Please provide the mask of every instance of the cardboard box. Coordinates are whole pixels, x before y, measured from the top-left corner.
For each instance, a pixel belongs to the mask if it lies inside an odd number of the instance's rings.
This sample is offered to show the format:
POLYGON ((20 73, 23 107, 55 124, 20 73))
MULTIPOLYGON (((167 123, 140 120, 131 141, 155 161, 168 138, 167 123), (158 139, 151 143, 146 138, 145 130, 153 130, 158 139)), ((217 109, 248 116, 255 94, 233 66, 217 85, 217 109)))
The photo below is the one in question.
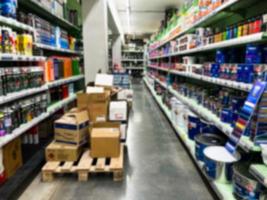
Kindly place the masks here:
POLYGON ((3 147, 3 162, 7 178, 8 178, 14 175, 18 169, 22 166, 23 163, 22 158, 21 146, 21 142, 20 138, 16 138, 9 143, 3 147))
POLYGON ((101 86, 107 88, 112 88, 113 84, 113 82, 114 76, 109 74, 97 74, 95 80, 95 86, 101 86))
POLYGON ((86 92, 87 94, 98 93, 104 93, 104 88, 102 87, 92 87, 88 86, 86 92))
POLYGON ((77 97, 78 108, 83 108, 87 109, 89 115, 90 121, 94 122, 99 121, 105 121, 107 120, 108 106, 110 95, 110 93, 109 92, 106 92, 102 93, 94 93, 88 94, 82 93, 84 94, 78 94, 77 97))
POLYGON ((78 160, 80 156, 82 151, 82 147, 80 146, 66 144, 60 143, 54 141, 47 146, 45 151, 46 161, 76 161, 78 160))
POLYGON ((54 125, 55 133, 55 139, 57 142, 61 142, 70 144, 79 145, 86 143, 88 135, 89 119, 88 114, 86 110, 78 110, 76 109, 66 114, 61 118, 55 121, 54 125))
POLYGON ((107 158, 107 157, 111 158, 115 157, 119 157, 120 153, 120 129, 118 128, 93 128, 91 134, 91 147, 90 156, 94 158, 107 158))
POLYGON ((112 121, 127 121, 128 117, 128 105, 127 101, 111 101, 109 105, 109 120, 112 121))

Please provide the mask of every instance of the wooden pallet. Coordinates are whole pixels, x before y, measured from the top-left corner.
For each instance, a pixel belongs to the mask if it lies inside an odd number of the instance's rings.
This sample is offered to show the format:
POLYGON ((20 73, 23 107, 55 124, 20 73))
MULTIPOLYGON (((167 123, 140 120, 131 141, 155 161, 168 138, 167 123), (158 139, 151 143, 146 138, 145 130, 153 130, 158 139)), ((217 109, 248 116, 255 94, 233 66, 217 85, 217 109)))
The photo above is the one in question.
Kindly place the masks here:
POLYGON ((95 159, 90 156, 90 151, 88 150, 85 151, 78 162, 54 162, 50 161, 46 163, 42 169, 42 180, 45 182, 53 181, 54 179, 54 175, 57 174, 66 174, 64 173, 78 174, 78 180, 81 181, 87 181, 90 173, 113 173, 113 180, 116 181, 122 181, 123 179, 123 174, 124 146, 122 143, 120 150, 120 156, 117 158, 95 158, 95 159))

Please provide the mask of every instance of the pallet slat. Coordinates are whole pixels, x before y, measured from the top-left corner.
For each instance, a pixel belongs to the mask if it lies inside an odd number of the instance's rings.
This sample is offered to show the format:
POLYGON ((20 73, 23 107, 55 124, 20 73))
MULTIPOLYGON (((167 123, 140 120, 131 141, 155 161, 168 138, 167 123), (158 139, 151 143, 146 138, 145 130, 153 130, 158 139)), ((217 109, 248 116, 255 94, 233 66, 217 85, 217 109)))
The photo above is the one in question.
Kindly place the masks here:
POLYGON ((103 158, 98 158, 97 160, 96 167, 96 171, 104 171, 105 167, 105 160, 107 159, 103 158))
POLYGON ((72 170, 72 169, 74 162, 65 162, 63 166, 62 166, 60 171, 63 173, 66 172, 71 172, 72 170))

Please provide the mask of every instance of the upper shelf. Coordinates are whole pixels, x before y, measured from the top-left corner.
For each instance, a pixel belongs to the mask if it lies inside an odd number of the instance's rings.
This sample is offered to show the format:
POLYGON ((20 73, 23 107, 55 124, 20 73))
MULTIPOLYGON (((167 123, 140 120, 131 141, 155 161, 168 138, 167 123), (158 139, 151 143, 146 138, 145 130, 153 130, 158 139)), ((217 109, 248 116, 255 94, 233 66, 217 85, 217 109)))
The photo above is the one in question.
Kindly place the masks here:
MULTIPOLYGON (((241 0, 229 0, 229 1, 225 3, 221 6, 216 9, 212 12, 195 23, 193 25, 189 26, 177 33, 172 33, 179 27, 176 27, 172 30, 170 32, 167 37, 160 42, 159 43, 155 48, 149 50, 151 51, 155 50, 163 46, 172 40, 184 34, 197 27, 204 25, 204 23, 208 24, 208 21, 214 20, 214 17, 223 11, 232 6, 238 2, 243 1, 241 0)), ((222 15, 222 17, 226 17, 224 16, 222 15)), ((218 18, 217 16, 216 18, 218 18)))
POLYGON ((46 50, 57 52, 65 53, 69 54, 82 55, 83 53, 82 51, 78 51, 67 49, 59 48, 52 46, 39 43, 34 43, 35 47, 46 50))
POLYGON ((27 31, 34 32, 34 28, 30 26, 20 22, 12 18, 5 17, 0 15, 0 24, 3 24, 11 27, 15 29, 25 30, 27 31))
POLYGON ((149 59, 156 59, 170 57, 182 55, 188 55, 192 54, 197 53, 208 51, 225 48, 243 45, 251 43, 263 42, 264 41, 267 39, 267 33, 265 32, 261 33, 258 33, 250 35, 237 38, 220 42, 215 43, 211 44, 205 46, 178 52, 172 53, 165 55, 152 57, 149 59))
POLYGON ((80 28, 71 23, 65 19, 60 17, 56 15, 46 8, 39 2, 35 0, 18 0, 19 6, 31 11, 31 12, 35 12, 38 16, 42 17, 45 19, 66 29, 72 33, 74 32, 79 34, 80 28))

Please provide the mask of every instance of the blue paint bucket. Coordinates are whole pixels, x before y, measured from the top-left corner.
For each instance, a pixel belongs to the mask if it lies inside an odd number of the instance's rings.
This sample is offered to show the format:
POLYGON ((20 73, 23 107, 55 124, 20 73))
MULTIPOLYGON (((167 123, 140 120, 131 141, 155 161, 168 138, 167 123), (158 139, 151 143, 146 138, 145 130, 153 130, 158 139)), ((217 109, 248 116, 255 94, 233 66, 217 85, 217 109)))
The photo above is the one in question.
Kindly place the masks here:
POLYGON ((215 126, 210 122, 206 121, 202 119, 200 121, 200 133, 204 133, 202 134, 209 133, 213 133, 217 134, 215 133, 219 132, 218 128, 215 126))
POLYGON ((240 163, 236 163, 234 166, 233 183, 233 187, 234 193, 233 191, 234 196, 238 199, 242 199, 257 200, 260 198, 260 194, 261 194, 264 188, 263 187, 250 173, 249 171, 249 167, 251 163, 247 163, 241 162, 240 163))
POLYGON ((219 183, 227 184, 231 182, 232 181, 233 171, 233 164, 240 160, 241 156, 237 151, 235 155, 233 155, 223 146, 211 146, 204 149, 204 168, 205 172, 210 179, 218 182, 219 183))
POLYGON ((188 137, 190 140, 194 140, 195 136, 200 133, 200 120, 196 115, 191 112, 188 115, 188 137))
POLYGON ((213 134, 207 133, 203 134, 198 134, 195 138, 196 145, 195 146, 195 155, 197 159, 197 160, 205 162, 204 161, 204 149, 210 146, 224 146, 226 142, 226 141, 225 137, 221 136, 222 135, 218 135, 211 133, 213 134))

